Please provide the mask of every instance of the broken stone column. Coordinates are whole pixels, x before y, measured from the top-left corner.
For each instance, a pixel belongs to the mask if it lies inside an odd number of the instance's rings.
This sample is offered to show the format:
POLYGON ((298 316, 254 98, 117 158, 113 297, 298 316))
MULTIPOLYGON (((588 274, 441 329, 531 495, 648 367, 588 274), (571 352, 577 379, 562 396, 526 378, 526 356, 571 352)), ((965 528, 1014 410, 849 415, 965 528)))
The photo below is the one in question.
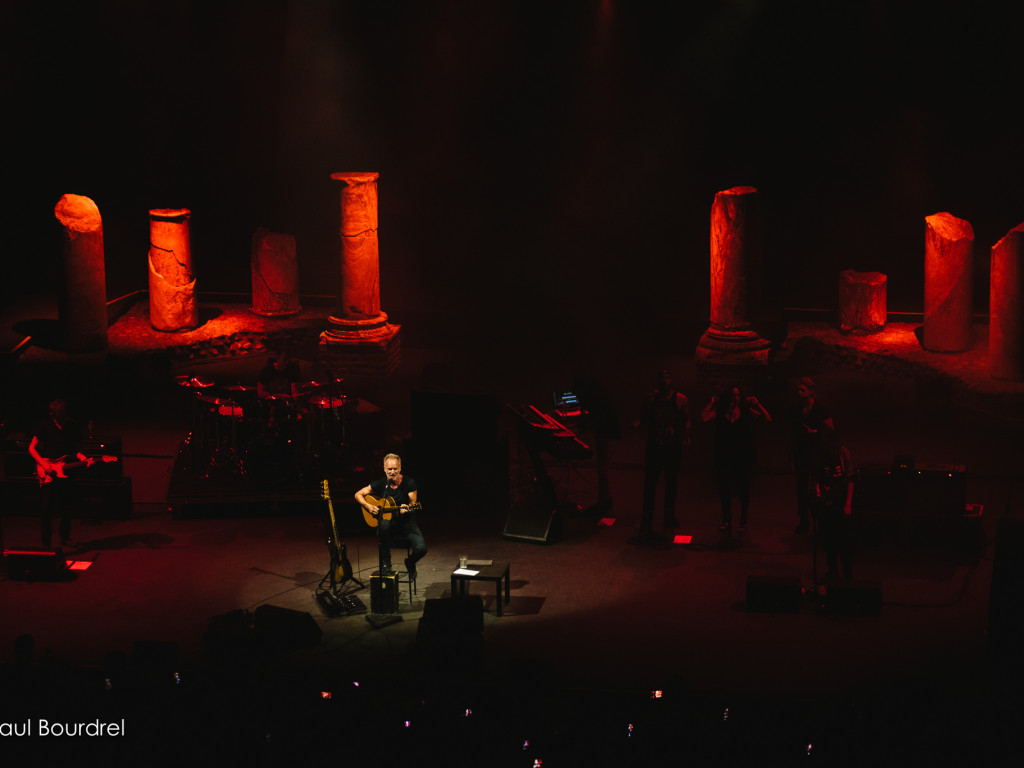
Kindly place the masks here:
POLYGON ((1024 262, 1024 222, 1007 233, 991 250, 990 322, 989 331, 989 360, 990 374, 993 378, 1024 382, 1024 262))
POLYGON ((398 363, 398 337, 400 326, 388 323, 387 315, 380 310, 379 277, 377 172, 332 173, 331 178, 342 183, 340 213, 340 264, 342 284, 338 310, 329 318, 330 328, 321 335, 321 345, 337 345, 359 348, 365 360, 360 364, 350 351, 339 358, 346 364, 359 367, 360 372, 390 373, 398 363))
POLYGON ((973 255, 974 233, 970 223, 944 211, 926 217, 924 321, 921 346, 930 351, 943 352, 959 352, 969 349, 973 342, 973 255))
POLYGON ((711 297, 710 326, 700 339, 696 354, 698 364, 767 365, 771 344, 752 328, 751 316, 760 306, 761 255, 760 208, 757 188, 740 186, 718 192, 715 197, 711 214, 711 297))
POLYGON ((108 317, 106 303, 105 268, 102 220, 97 206, 90 198, 66 193, 57 203, 54 212, 63 229, 63 267, 59 290, 58 313, 62 342, 67 352, 91 352, 106 349, 108 342, 108 317))
POLYGON ((839 301, 840 321, 840 331, 844 333, 857 334, 871 334, 881 331, 884 327, 887 317, 887 275, 877 272, 859 272, 852 270, 844 270, 840 275, 839 301))
POLYGON ((189 209, 154 209, 149 211, 150 220, 149 280, 150 302, 150 321, 154 329, 168 332, 192 330, 198 326, 198 309, 195 297, 195 280, 192 270, 189 221, 191 213, 189 209))
POLYGON ((253 234, 251 256, 252 288, 252 313, 269 317, 293 315, 301 311, 298 283, 298 269, 296 243, 293 235, 275 233, 261 227, 253 234))

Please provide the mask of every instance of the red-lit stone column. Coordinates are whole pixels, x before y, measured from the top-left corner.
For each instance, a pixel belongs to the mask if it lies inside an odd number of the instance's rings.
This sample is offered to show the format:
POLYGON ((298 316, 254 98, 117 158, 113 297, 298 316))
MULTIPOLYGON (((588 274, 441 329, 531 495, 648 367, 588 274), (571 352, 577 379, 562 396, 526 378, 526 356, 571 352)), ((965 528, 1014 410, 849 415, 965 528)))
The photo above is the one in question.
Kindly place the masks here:
POLYGON ((106 349, 108 342, 108 317, 106 303, 105 269, 102 219, 97 206, 90 198, 67 193, 57 203, 54 212, 63 229, 63 271, 59 294, 59 324, 65 349, 71 352, 88 352, 106 349))
POLYGON ((887 316, 887 275, 877 272, 859 272, 852 270, 844 270, 840 275, 839 302, 840 332, 852 334, 872 334, 880 331, 885 327, 887 316))
POLYGON ((192 330, 198 326, 198 309, 195 297, 195 280, 192 270, 189 221, 191 213, 189 209, 154 209, 149 211, 150 221, 149 279, 150 303, 150 320, 153 328, 162 331, 181 331, 192 330))
POLYGON ((329 318, 330 328, 321 335, 321 345, 339 345, 349 348, 349 353, 337 356, 349 369, 375 373, 389 373, 397 366, 399 350, 398 342, 400 326, 388 323, 387 315, 380 310, 379 283, 378 214, 377 180, 380 175, 375 172, 332 173, 331 178, 342 183, 340 207, 340 264, 342 283, 339 307, 336 313, 329 318), (353 346, 361 351, 359 356, 350 353, 353 346))
POLYGON ((275 233, 261 227, 253 234, 251 255, 252 291, 252 312, 262 316, 271 317, 292 315, 301 311, 298 276, 297 250, 294 235, 275 233))
POLYGON ((922 346, 929 351, 944 352, 960 352, 968 349, 973 341, 973 229, 969 223, 946 212, 941 212, 926 217, 924 316, 922 346))
POLYGON ((991 264, 989 358, 990 375, 998 379, 1024 381, 1024 222, 1013 229, 991 248, 991 264))
POLYGON ((698 363, 738 365, 765 365, 768 361, 771 345, 754 330, 751 323, 751 314, 759 309, 761 268, 760 237, 760 208, 757 188, 741 186, 718 192, 712 205, 710 249, 711 263, 711 297, 710 326, 700 339, 696 353, 698 363))

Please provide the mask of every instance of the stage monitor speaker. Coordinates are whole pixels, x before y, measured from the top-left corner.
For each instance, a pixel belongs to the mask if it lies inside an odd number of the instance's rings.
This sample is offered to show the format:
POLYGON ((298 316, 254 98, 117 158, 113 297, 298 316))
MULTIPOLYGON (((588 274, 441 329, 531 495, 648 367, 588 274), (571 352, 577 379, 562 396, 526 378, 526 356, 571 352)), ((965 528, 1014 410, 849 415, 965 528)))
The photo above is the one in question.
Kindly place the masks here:
POLYGON ((459 662, 477 660, 482 657, 483 641, 483 601, 478 594, 445 598, 432 598, 425 601, 423 615, 417 629, 417 645, 420 653, 436 661, 459 662))
POLYGON ((562 518, 560 510, 556 507, 530 500, 524 500, 511 505, 503 533, 503 538, 539 543, 552 543, 557 540, 561 532, 562 518))
POLYGON ((274 647, 293 650, 303 648, 312 648, 319 644, 323 633, 310 613, 269 605, 263 605, 254 610, 254 625, 257 635, 267 644, 274 647))
POLYGON ((854 579, 838 581, 829 585, 826 590, 825 601, 825 609, 832 613, 855 616, 877 616, 881 615, 882 597, 882 591, 881 582, 876 580, 854 579))
POLYGON ((1004 518, 999 520, 996 533, 991 580, 988 620, 988 636, 991 649, 996 657, 1024 658, 1024 611, 1020 610, 1024 602, 1024 520, 1004 518))
POLYGON ((26 581, 45 581, 62 580, 67 578, 68 573, 66 569, 64 556, 61 550, 29 548, 20 549, 3 549, 4 559, 8 579, 26 581))
POLYGON ((747 580, 746 597, 746 609, 751 612, 786 613, 800 613, 802 598, 801 582, 799 577, 775 577, 750 575, 747 580))
POLYGON ((257 639, 252 626, 253 622, 253 615, 244 609, 236 609, 227 613, 209 619, 207 632, 203 636, 204 646, 213 653, 226 655, 236 655, 239 651, 253 648, 257 639))
POLYGON ((397 574, 385 576, 375 575, 370 578, 371 596, 371 612, 375 614, 393 614, 399 612, 399 586, 397 574))

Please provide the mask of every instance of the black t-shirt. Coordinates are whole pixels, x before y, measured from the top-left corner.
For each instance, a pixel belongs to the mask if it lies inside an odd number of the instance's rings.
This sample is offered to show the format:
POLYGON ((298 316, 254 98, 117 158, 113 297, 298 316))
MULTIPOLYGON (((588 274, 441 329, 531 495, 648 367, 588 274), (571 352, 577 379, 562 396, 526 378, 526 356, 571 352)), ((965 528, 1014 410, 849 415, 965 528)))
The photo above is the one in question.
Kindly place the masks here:
POLYGON ((799 406, 795 407, 791 413, 793 424, 793 438, 794 460, 801 464, 807 464, 813 460, 815 449, 815 434, 820 432, 832 416, 826 408, 815 401, 808 413, 804 414, 799 406))
POLYGON ((80 426, 73 420, 67 419, 62 428, 57 426, 52 418, 48 418, 37 427, 33 434, 38 440, 37 450, 41 456, 50 459, 56 459, 66 456, 74 456, 78 451, 82 435, 80 426))
POLYGON ((415 480, 410 477, 403 475, 402 480, 397 489, 391 488, 388 484, 387 478, 382 478, 370 483, 371 495, 378 499, 382 499, 386 496, 393 501, 396 506, 411 503, 409 493, 414 492, 418 490, 418 486, 415 480))
POLYGON ((736 461, 753 462, 754 452, 753 418, 746 403, 739 403, 738 408, 738 416, 735 421, 730 421, 729 416, 731 409, 730 404, 720 404, 716 411, 714 451, 716 459, 724 461, 736 461))
POLYGON ((672 392, 668 398, 663 399, 658 393, 654 393, 645 404, 642 421, 646 424, 648 434, 647 441, 648 447, 682 447, 686 434, 686 427, 690 420, 687 399, 682 393, 672 392))

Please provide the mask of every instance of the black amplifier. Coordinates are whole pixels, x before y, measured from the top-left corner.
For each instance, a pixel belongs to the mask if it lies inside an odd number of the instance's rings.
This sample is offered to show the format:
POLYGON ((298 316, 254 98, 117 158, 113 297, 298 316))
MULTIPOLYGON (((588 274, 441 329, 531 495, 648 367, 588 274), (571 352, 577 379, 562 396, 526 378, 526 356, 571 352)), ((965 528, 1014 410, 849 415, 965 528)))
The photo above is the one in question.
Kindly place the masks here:
POLYGON ((378 614, 389 614, 398 613, 399 605, 399 586, 397 574, 385 576, 373 575, 370 580, 371 598, 371 612, 378 614))

